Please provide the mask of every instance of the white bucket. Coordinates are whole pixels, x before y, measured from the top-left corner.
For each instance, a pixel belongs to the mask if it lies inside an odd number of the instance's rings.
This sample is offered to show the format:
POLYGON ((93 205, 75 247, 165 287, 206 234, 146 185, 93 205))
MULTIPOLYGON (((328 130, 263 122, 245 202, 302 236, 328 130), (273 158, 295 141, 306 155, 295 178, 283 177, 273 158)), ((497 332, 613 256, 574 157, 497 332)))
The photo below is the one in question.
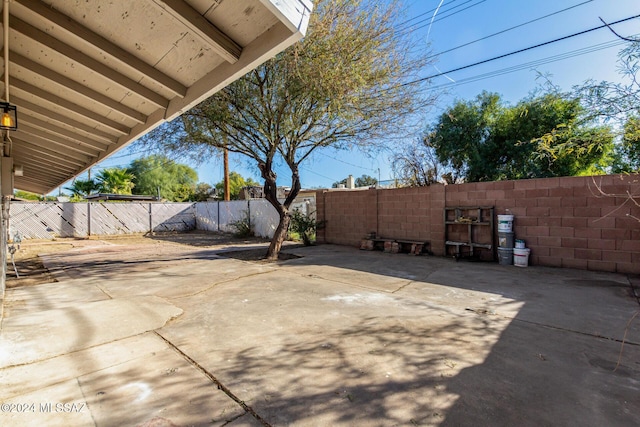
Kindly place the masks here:
POLYGON ((515 242, 515 248, 520 249, 525 249, 525 241, 520 239, 516 239, 515 242))
POLYGON ((514 248, 513 251, 513 257, 514 265, 516 266, 523 267, 527 267, 528 265, 528 260, 530 252, 529 248, 520 249, 518 248, 514 248))
POLYGON ((513 229, 513 222, 514 216, 512 215, 497 215, 498 219, 498 232, 511 232, 513 229))

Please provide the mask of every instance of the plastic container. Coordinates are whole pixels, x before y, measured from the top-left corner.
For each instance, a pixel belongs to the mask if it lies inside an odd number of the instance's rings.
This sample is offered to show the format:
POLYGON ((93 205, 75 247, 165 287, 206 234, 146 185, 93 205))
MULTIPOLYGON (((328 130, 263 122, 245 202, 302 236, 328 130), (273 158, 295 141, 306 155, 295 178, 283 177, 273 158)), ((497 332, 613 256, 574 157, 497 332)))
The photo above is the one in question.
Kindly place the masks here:
POLYGON ((512 265, 513 263, 514 258, 513 253, 514 249, 510 248, 500 248, 499 246, 498 251, 498 259, 499 265, 512 265))
POLYGON ((516 239, 515 242, 515 248, 518 249, 524 249, 526 248, 525 243, 525 241, 520 239, 516 239))
POLYGON ((513 248, 514 246, 514 233, 512 232, 498 232, 498 246, 504 248, 513 248))
POLYGON ((512 232, 513 230, 513 224, 514 216, 512 215, 497 215, 498 219, 498 232, 512 232))
POLYGON ((521 249, 519 248, 515 248, 517 249, 513 249, 513 262, 515 266, 522 267, 527 267, 528 265, 528 261, 530 253, 530 249, 528 248, 521 249))

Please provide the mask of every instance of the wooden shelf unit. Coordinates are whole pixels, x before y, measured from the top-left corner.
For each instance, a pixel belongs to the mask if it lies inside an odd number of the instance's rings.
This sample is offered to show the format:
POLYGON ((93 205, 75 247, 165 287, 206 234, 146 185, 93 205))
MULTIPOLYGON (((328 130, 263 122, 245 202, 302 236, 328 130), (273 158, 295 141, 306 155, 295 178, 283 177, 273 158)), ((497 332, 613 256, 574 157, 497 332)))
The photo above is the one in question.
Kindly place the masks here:
POLYGON ((491 255, 491 260, 495 260, 495 228, 494 216, 495 208, 492 206, 477 206, 465 207, 460 206, 456 207, 448 207, 444 208, 445 239, 445 254, 449 254, 448 248, 452 246, 455 247, 455 251, 454 256, 458 259, 464 256, 473 257, 480 254, 477 250, 474 254, 474 248, 490 250, 491 255), (466 225, 466 239, 461 239, 458 241, 450 240, 449 238, 453 227, 461 227, 466 225), (488 227, 490 237, 482 241, 475 241, 476 234, 475 232, 477 227, 488 227))

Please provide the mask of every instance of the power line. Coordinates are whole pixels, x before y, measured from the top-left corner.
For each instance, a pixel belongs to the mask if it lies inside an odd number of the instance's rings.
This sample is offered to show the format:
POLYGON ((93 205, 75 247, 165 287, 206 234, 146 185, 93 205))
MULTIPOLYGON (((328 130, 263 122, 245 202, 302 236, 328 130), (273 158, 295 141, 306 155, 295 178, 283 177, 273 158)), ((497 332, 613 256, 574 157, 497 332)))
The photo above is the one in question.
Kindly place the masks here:
POLYGON ((433 57, 437 57, 442 55, 459 49, 470 45, 510 31, 527 25, 550 17, 570 10, 584 5, 588 3, 595 1, 593 0, 587 0, 580 3, 566 8, 531 20, 511 27, 486 36, 463 44, 440 52, 433 55, 433 57))
POLYGON ((374 171, 378 169, 373 168, 369 168, 350 163, 334 157, 328 155, 319 151, 316 153, 324 156, 328 158, 353 167, 368 171, 374 171))
MULTIPOLYGON (((410 31, 414 31, 428 26, 434 23, 439 22, 450 17, 486 2, 488 0, 480 0, 476 3, 468 6, 460 10, 451 13, 447 15, 441 16, 431 22, 431 18, 422 20, 415 24, 420 24, 426 22, 425 24, 415 27, 412 26, 398 31, 398 35, 402 35, 406 34, 410 31)), ((444 14, 456 8, 475 0, 467 0, 467 1, 459 5, 444 11, 440 14, 444 14)))
MULTIPOLYGON (((426 15, 434 13, 437 9, 438 8, 434 8, 432 9, 427 11, 419 14, 413 17, 398 24, 397 23, 397 27, 402 27, 406 25, 410 22, 423 16, 426 15)), ((443 6, 446 6, 457 1, 458 0, 452 0, 448 2, 443 4, 443 6)), ((467 0, 467 2, 474 1, 472 0, 467 0)), ((423 22, 425 21, 420 21, 423 22)))
POLYGON ((330 181, 333 182, 340 181, 318 173, 306 167, 302 167, 301 165, 300 169, 304 170, 310 173, 314 174, 330 181))
POLYGON ((444 83, 440 85, 432 86, 431 89, 435 89, 446 88, 474 82, 506 74, 541 65, 559 61, 578 56, 617 46, 626 43, 620 39, 611 41, 575 50, 525 63, 510 67, 504 68, 486 73, 458 80, 455 82, 444 83))
MULTIPOLYGON (((562 41, 600 29, 607 28, 607 25, 601 25, 587 30, 582 31, 541 43, 504 54, 463 66, 452 69, 444 72, 440 72, 423 78, 400 84, 394 87, 401 87, 423 82, 438 77, 480 65, 517 54, 562 41)), ((640 15, 636 15, 607 24, 609 25, 613 25, 625 22, 640 17, 640 15)))

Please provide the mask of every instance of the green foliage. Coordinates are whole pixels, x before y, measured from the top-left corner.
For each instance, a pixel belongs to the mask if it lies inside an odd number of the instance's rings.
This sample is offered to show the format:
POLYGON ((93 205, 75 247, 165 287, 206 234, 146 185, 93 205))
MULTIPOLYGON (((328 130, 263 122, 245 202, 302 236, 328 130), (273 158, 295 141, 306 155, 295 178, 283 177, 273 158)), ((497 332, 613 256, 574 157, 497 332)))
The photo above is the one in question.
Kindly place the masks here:
POLYGON ((255 233, 251 224, 250 211, 246 210, 242 212, 242 217, 239 219, 228 224, 235 230, 234 233, 235 236, 240 238, 253 237, 255 233))
MULTIPOLYGON (((250 178, 245 178, 240 174, 234 171, 230 171, 229 176, 230 200, 238 200, 241 191, 244 187, 253 186, 262 186, 257 182, 250 178)), ((215 184, 216 193, 221 195, 224 194, 224 180, 215 184)))
POLYGON ((638 77, 640 70, 640 41, 636 40, 628 43, 618 56, 618 69, 622 78, 619 83, 589 81, 582 85, 574 88, 576 94, 581 97, 584 105, 594 119, 613 124, 613 126, 617 131, 615 148, 611 161, 612 165, 611 171, 615 173, 628 173, 640 171, 640 81, 638 77))
POLYGON ((340 181, 337 181, 332 184, 332 188, 338 188, 342 185, 346 186, 347 180, 347 178, 345 178, 340 181))
POLYGON ((308 215, 304 214, 298 209, 294 209, 291 214, 290 230, 298 234, 298 235, 302 240, 305 246, 310 246, 315 238, 316 230, 324 225, 324 222, 318 223, 312 213, 308 215))
POLYGON ((613 149, 613 136, 609 128, 595 126, 584 120, 584 112, 579 99, 563 94, 552 92, 524 99, 514 106, 504 105, 499 95, 484 92, 471 102, 458 102, 443 114, 424 139, 425 145, 434 149, 439 161, 470 182, 562 176, 602 173, 613 149))
POLYGON ((378 180, 375 178, 365 174, 362 175, 362 176, 355 179, 355 186, 358 187, 365 187, 374 186, 378 184, 378 180))
POLYGON ((133 180, 135 176, 126 169, 114 167, 115 168, 106 168, 99 172, 96 177, 96 181, 99 193, 104 193, 128 195, 132 194, 132 190, 134 186, 133 180))
POLYGON ((73 182, 71 187, 67 187, 64 189, 71 191, 71 201, 78 201, 83 199, 87 196, 91 194, 95 193, 99 191, 100 187, 94 180, 83 180, 77 179, 73 181, 73 182))
POLYGON ((26 191, 19 190, 15 190, 14 193, 14 197, 19 199, 30 200, 38 201, 43 200, 42 196, 37 194, 26 191))
POLYGON ((209 200, 207 199, 212 198, 217 194, 216 189, 209 184, 201 182, 196 185, 195 191, 193 197, 193 201, 199 202, 203 202, 209 200))
POLYGON ((300 42, 250 72, 172 122, 158 128, 143 139, 161 151, 207 153, 206 148, 225 149, 248 156, 255 162, 265 182, 265 196, 279 214, 280 220, 267 256, 274 260, 287 232, 290 206, 300 190, 299 166, 317 150, 328 147, 374 149, 384 146, 392 137, 411 133, 407 119, 433 103, 426 84, 403 85, 414 78, 431 60, 426 52, 416 52, 408 34, 396 30, 401 19, 399 3, 395 1, 381 3, 373 0, 317 0, 310 20, 309 31, 300 42), (274 165, 280 162, 288 166, 291 172, 290 194, 283 203, 277 199, 277 185, 274 165))
POLYGON ((629 117, 625 123, 623 128, 623 132, 621 141, 616 147, 613 162, 612 173, 632 173, 640 171, 640 117, 629 117))
POLYGON ((147 157, 142 158, 132 161, 128 169, 133 174, 134 194, 145 195, 157 195, 159 188, 161 197, 169 201, 176 202, 181 202, 194 200, 197 180, 197 172, 192 168, 187 165, 177 163, 165 156, 161 155, 152 155, 147 157))

